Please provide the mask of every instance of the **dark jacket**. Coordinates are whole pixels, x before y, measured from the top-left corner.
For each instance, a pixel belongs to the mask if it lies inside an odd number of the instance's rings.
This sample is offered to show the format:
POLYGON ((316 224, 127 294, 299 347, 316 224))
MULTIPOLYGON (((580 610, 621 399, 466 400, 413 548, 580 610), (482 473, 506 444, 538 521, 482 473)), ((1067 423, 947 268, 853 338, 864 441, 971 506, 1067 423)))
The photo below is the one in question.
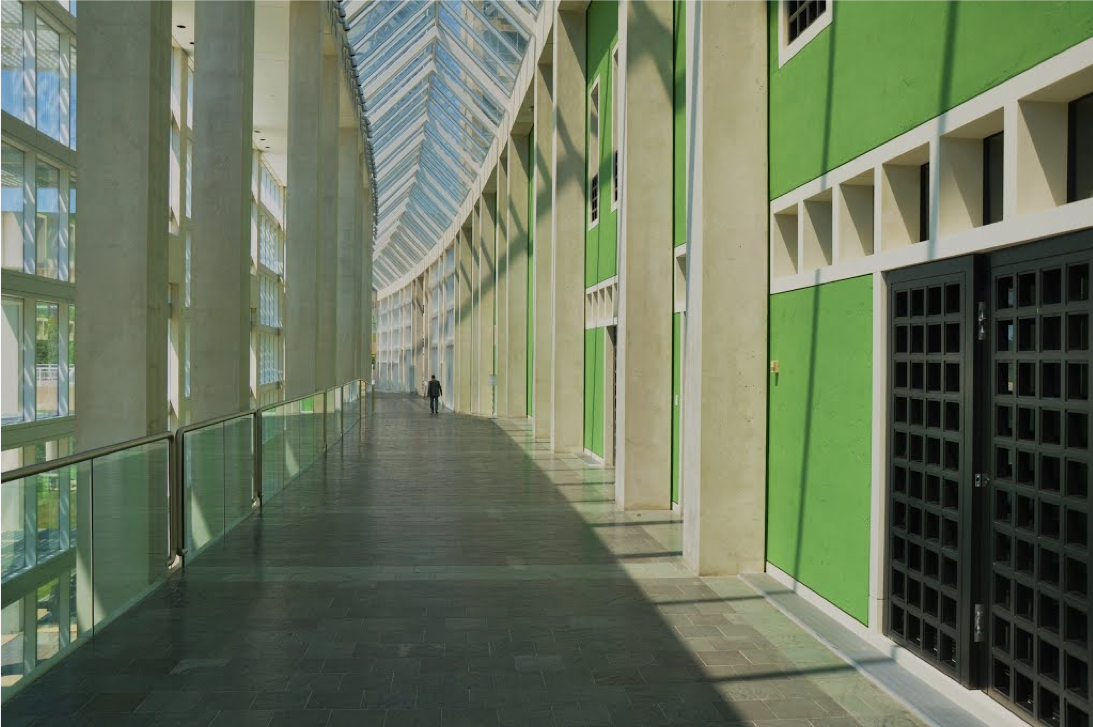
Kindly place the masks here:
POLYGON ((439 398, 442 394, 442 388, 439 380, 432 379, 428 381, 427 390, 427 396, 430 398, 439 398))

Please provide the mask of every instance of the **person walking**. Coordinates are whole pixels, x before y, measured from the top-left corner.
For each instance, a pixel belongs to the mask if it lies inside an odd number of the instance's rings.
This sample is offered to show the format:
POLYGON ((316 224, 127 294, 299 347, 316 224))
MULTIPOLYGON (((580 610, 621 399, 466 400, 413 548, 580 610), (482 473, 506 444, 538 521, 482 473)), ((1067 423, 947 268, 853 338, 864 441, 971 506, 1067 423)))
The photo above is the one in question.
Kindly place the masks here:
POLYGON ((434 373, 427 384, 427 395, 429 399, 431 413, 435 414, 439 413, 439 399, 442 395, 442 388, 434 373))

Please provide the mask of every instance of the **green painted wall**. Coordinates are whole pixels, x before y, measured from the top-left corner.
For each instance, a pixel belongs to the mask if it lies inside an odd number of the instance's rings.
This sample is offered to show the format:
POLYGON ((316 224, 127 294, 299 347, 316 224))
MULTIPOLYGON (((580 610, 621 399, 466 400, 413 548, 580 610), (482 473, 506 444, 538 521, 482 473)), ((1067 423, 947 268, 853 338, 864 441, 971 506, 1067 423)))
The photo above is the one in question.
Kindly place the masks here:
POLYGON ((671 502, 679 503, 679 488, 680 474, 679 470, 680 454, 681 409, 682 383, 682 348, 683 314, 676 312, 673 316, 673 370, 672 393, 673 397, 672 414, 671 489, 671 502))
POLYGON ((536 166, 535 149, 535 133, 534 126, 529 134, 529 143, 528 228, 527 338, 526 385, 526 409, 528 417, 534 415, 534 353, 535 349, 534 332, 535 298, 535 273, 534 246, 536 212, 535 199, 535 170, 536 166))
POLYGON ((590 3, 586 12, 586 45, 587 59, 585 143, 587 158, 598 159, 599 191, 599 223, 588 231, 590 204, 589 200, 591 172, 586 180, 586 287, 590 287, 615 275, 617 271, 617 213, 611 209, 612 187, 612 127, 614 80, 611 76, 612 52, 618 40, 618 0, 597 0, 590 3), (597 79, 599 80, 599 149, 590 149, 591 136, 589 126, 590 108, 587 104, 588 95, 597 79))
POLYGON ((585 329, 584 361, 584 448, 602 457, 604 453, 604 396, 605 374, 605 328, 585 329))
POLYGON ((865 624, 868 616, 872 392, 872 277, 865 276, 770 296, 770 359, 780 361, 780 374, 769 373, 769 427, 767 521, 767 560, 865 624))
POLYGON ((769 5, 770 107, 770 195, 773 199, 961 103, 1093 35, 1093 3, 1044 0, 1013 2, 985 2, 978 0, 923 2, 865 0, 830 4, 834 15, 831 24, 780 69, 778 65, 778 5, 769 5))
POLYGON ((674 52, 673 109, 673 243, 677 247, 686 243, 686 64, 686 35, 685 28, 686 6, 684 0, 674 0, 673 45, 674 52))

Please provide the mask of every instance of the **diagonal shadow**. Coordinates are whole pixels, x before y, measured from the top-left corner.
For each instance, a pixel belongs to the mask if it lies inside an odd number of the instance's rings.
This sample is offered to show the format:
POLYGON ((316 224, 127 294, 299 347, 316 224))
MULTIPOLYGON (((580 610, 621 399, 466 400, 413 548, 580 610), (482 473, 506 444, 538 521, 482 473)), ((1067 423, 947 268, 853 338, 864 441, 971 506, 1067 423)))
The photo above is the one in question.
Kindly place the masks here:
POLYGON ((622 563, 510 435, 487 419, 453 414, 431 416, 417 397, 380 394, 363 428, 329 451, 324 461, 163 587, 5 707, 5 719, 32 716, 51 724, 95 718, 106 724, 196 719, 212 714, 239 725, 244 711, 269 713, 276 724, 462 723, 479 724, 544 721, 638 725, 653 723, 702 724, 742 721, 741 694, 786 698, 778 689, 809 674, 842 669, 827 662, 799 669, 781 662, 752 664, 738 645, 745 641, 760 657, 778 654, 755 629, 732 621, 733 607, 677 562, 622 563), (710 650, 699 661, 686 638, 706 639, 710 650), (737 648, 714 649, 714 642, 734 640, 737 648))

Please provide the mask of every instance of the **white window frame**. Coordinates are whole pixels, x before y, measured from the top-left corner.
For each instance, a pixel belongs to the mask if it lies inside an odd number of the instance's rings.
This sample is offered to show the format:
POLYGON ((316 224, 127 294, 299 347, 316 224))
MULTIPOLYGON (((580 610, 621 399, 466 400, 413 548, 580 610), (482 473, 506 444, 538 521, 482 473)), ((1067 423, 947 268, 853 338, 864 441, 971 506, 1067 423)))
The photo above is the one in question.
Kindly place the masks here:
POLYGON ((791 42, 788 38, 788 5, 787 0, 779 0, 778 18, 779 48, 779 69, 783 66, 805 47, 809 43, 831 24, 833 17, 834 0, 827 0, 827 5, 824 11, 807 29, 791 42))

